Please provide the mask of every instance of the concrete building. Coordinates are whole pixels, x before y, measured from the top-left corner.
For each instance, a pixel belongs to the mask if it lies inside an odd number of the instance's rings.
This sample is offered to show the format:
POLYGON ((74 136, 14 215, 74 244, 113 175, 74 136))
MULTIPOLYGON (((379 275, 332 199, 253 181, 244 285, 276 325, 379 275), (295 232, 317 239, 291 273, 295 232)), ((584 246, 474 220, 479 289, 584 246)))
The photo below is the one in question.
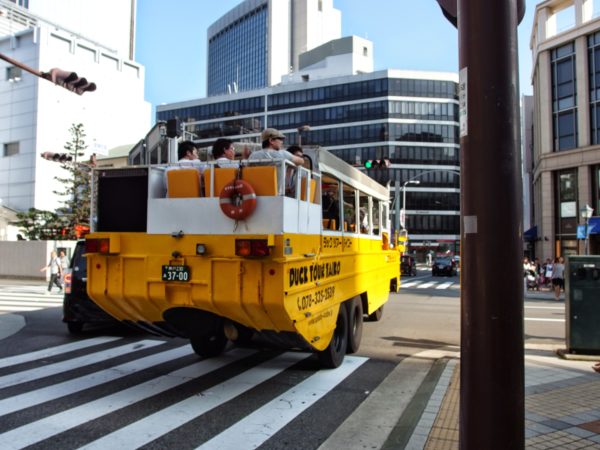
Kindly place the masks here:
POLYGON ((530 232, 536 255, 543 259, 560 255, 583 253, 589 248, 590 253, 600 254, 600 246, 600 143, 600 2, 596 0, 548 0, 537 4, 530 44, 533 54, 534 119, 533 150, 533 222, 534 232, 530 232), (594 214, 589 223, 589 241, 584 239, 586 219, 582 213, 587 210, 586 206, 593 208, 594 214))
MULTIPOLYGON (((391 182, 396 202, 401 202, 406 193, 406 224, 411 242, 411 249, 422 256, 429 251, 459 253, 460 206, 459 157, 457 74, 387 70, 368 73, 353 74, 350 66, 347 75, 323 78, 313 77, 308 71, 301 82, 286 83, 257 90, 157 106, 157 119, 165 121, 177 117, 185 124, 185 130, 195 135, 194 141, 208 148, 218 137, 225 136, 236 141, 259 142, 261 130, 273 126, 286 134, 286 144, 319 145, 327 148, 348 162, 363 168, 366 161, 390 159, 390 166, 365 169, 369 175, 384 185, 391 182), (403 190, 402 185, 408 181, 414 181, 403 190)), ((326 57, 330 53, 315 49, 326 57)), ((347 45, 347 51, 353 51, 353 45, 347 45)))
POLYGON ((40 158, 41 152, 64 152, 64 144, 70 140, 69 128, 75 123, 83 123, 86 136, 86 159, 92 153, 105 154, 112 148, 137 141, 150 128, 151 118, 150 104, 143 100, 144 67, 129 58, 132 51, 135 2, 89 0, 85 2, 62 0, 40 0, 18 1, 30 10, 5 0, 0 0, 0 53, 39 71, 46 72, 55 67, 76 72, 97 84, 97 91, 80 96, 20 69, 4 61, 0 61, 0 196, 3 206, 16 211, 23 211, 31 207, 54 211, 59 205, 59 197, 52 192, 63 188, 53 178, 58 175, 65 176, 58 164, 40 158), (35 14, 32 10, 47 14, 51 19, 35 14))
POLYGON ((297 71, 300 66, 300 55, 325 43, 341 37, 341 13, 333 7, 333 0, 245 0, 211 25, 208 30, 207 96, 211 96, 262 88, 280 83, 282 77, 297 71))

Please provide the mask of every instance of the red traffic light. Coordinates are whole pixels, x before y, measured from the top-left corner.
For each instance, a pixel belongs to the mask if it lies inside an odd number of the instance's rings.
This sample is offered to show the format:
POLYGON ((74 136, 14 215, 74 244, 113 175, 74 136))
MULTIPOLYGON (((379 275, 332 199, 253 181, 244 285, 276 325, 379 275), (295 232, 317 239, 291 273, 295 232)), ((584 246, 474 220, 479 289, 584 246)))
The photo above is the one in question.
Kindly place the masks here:
POLYGON ((81 95, 85 92, 90 92, 95 91, 97 87, 95 83, 91 82, 88 82, 86 78, 80 77, 74 72, 63 70, 58 68, 54 68, 47 72, 42 74, 43 77, 66 89, 81 95))
POLYGON ((44 152, 40 154, 42 158, 43 158, 51 161, 63 163, 70 162, 73 160, 73 157, 67 154, 63 153, 44 152))

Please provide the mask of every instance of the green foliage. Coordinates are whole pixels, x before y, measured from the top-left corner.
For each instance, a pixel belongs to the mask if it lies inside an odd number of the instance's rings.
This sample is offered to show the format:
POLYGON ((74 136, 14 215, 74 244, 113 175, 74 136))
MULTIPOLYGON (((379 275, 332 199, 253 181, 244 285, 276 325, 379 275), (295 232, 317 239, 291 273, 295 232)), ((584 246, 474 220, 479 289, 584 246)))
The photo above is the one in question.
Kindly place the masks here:
POLYGON ((31 208, 25 212, 17 212, 17 220, 10 224, 19 227, 27 239, 32 240, 53 240, 68 239, 68 237, 62 235, 62 231, 67 224, 62 216, 54 212, 41 210, 35 208, 31 208))
POLYGON ((77 239, 76 230, 76 225, 89 226, 91 185, 91 167, 88 161, 80 161, 87 147, 85 143, 85 133, 82 124, 73 124, 69 130, 72 139, 64 145, 64 149, 72 158, 72 162, 62 162, 61 167, 67 172, 65 177, 55 177, 65 188, 60 191, 53 192, 62 197, 62 207, 58 208, 56 212, 47 211, 30 208, 27 212, 17 213, 18 220, 12 223, 19 228, 29 240, 52 240, 77 239))
POLYGON ((85 143, 85 135, 83 124, 73 124, 69 130, 71 134, 71 141, 67 142, 64 147, 68 155, 72 157, 72 162, 65 162, 61 163, 62 168, 69 174, 65 177, 55 177, 56 180, 62 183, 64 187, 64 191, 54 191, 54 193, 63 197, 62 206, 56 212, 67 219, 66 233, 68 239, 76 239, 75 225, 80 225, 89 226, 91 186, 91 168, 87 161, 81 161, 87 146, 85 143))

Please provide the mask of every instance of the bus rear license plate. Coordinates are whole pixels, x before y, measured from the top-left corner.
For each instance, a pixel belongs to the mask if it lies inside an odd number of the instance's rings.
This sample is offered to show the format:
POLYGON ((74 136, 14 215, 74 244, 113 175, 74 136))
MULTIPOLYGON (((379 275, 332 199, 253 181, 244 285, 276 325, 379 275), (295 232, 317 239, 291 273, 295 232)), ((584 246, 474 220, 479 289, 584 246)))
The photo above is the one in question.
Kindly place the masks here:
POLYGON ((190 271, 189 266, 181 265, 162 265, 162 281, 171 281, 186 282, 190 281, 190 271))

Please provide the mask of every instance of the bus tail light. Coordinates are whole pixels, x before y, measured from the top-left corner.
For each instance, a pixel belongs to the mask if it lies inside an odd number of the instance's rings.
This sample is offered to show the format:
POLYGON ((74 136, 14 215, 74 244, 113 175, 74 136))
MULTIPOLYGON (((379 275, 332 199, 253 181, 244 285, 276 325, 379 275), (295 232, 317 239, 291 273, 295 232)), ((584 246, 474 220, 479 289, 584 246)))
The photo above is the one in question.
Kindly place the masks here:
POLYGON ((98 239, 87 239, 85 242, 85 253, 95 253, 108 254, 110 249, 110 239, 106 238, 102 238, 98 239))
POLYGON ((235 253, 237 256, 250 257, 261 257, 270 255, 270 250, 267 239, 236 239, 236 244, 235 253))

